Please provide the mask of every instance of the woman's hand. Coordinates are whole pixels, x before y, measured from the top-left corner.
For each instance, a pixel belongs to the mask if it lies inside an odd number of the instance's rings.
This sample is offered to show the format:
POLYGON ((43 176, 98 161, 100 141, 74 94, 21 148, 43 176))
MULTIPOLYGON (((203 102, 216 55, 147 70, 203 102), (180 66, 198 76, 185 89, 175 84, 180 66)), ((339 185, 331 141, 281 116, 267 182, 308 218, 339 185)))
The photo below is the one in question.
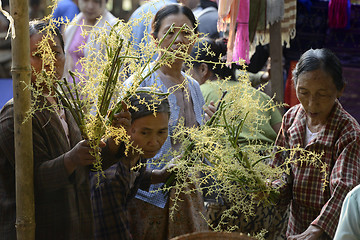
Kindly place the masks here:
POLYGON ((216 111, 216 107, 213 101, 211 101, 209 105, 207 107, 206 106, 204 110, 205 112, 205 120, 206 122, 209 121, 216 111))
POLYGON ((296 235, 289 236, 287 239, 290 240, 314 240, 319 239, 319 237, 323 234, 324 230, 319 227, 314 225, 310 225, 307 230, 300 234, 296 235))
POLYGON ((171 171, 168 171, 176 165, 171 163, 169 164, 163 168, 159 170, 160 169, 156 169, 152 170, 151 175, 151 183, 153 184, 160 183, 164 183, 168 178, 171 174, 171 171))
MULTIPOLYGON (((123 110, 121 112, 114 114, 112 124, 112 126, 118 128, 122 127, 128 132, 131 126, 131 113, 129 112, 127 107, 125 103, 123 101, 122 103, 122 108, 123 110)), ((109 138, 108 140, 107 138, 107 143, 109 151, 113 154, 117 154, 120 144, 116 144, 116 143, 113 138, 109 138)))
MULTIPOLYGON (((95 162, 95 158, 91 153, 95 150, 90 147, 90 146, 87 140, 83 140, 78 143, 69 151, 64 155, 64 164, 67 171, 69 175, 73 173, 74 170, 81 166, 87 166, 92 164, 95 162)), ((99 147, 102 148, 106 146, 105 142, 100 141, 99 147)))
POLYGON ((118 113, 114 114, 113 120, 112 122, 112 126, 118 128, 123 127, 127 132, 130 128, 131 124, 131 114, 128 109, 126 104, 123 101, 122 104, 122 111, 118 113))

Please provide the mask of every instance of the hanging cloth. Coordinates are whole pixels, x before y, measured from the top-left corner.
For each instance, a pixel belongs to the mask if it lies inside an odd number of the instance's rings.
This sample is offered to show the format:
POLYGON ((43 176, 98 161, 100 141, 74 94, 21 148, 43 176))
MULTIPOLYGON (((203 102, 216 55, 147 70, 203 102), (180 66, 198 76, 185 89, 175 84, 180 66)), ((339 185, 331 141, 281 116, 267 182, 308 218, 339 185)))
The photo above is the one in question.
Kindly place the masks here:
POLYGON ((236 62, 242 59, 248 64, 250 63, 249 56, 249 46, 250 48, 249 39, 249 16, 250 0, 240 0, 240 4, 238 9, 237 22, 236 36, 235 39, 233 57, 233 61, 236 62))
POLYGON ((257 18, 260 25, 256 27, 256 31, 254 35, 250 30, 250 51, 254 51, 257 45, 261 44, 264 45, 270 43, 270 35, 269 30, 270 24, 276 22, 276 19, 281 22, 281 34, 282 44, 286 43, 286 47, 290 47, 290 40, 295 37, 296 29, 296 0, 271 0, 265 1, 251 0, 250 5, 250 19, 249 26, 251 23, 251 18, 255 16, 257 10, 261 14, 257 18), (268 6, 273 9, 277 6, 281 9, 283 5, 284 12, 282 17, 278 15, 282 10, 278 8, 275 13, 271 13, 269 19, 266 13, 272 9, 266 10, 268 6), (263 26, 263 15, 267 16, 266 17, 265 24, 266 26, 264 30, 263 26), (265 12, 258 10, 264 8, 264 2, 268 2, 265 6, 265 12))
POLYGON ((266 23, 270 25, 274 24, 276 22, 283 20, 284 14, 284 0, 267 0, 266 11, 266 23))
POLYGON ((351 4, 350 0, 331 0, 329 1, 328 10, 328 24, 330 28, 343 28, 347 27, 349 23, 350 15, 351 4))
POLYGON ((225 32, 226 31, 227 23, 229 23, 229 33, 227 49, 227 62, 229 63, 233 61, 233 52, 235 39, 236 31, 236 23, 238 12, 240 1, 241 0, 220 0, 219 3, 218 13, 219 17, 218 24, 218 31, 221 31, 225 32))
MULTIPOLYGON (((265 34, 266 26, 266 1, 262 0, 251 0, 250 3, 249 24, 249 39, 251 44, 254 40, 256 33, 263 32, 263 34, 265 34)), ((261 40, 257 41, 260 42, 260 41, 261 40)))

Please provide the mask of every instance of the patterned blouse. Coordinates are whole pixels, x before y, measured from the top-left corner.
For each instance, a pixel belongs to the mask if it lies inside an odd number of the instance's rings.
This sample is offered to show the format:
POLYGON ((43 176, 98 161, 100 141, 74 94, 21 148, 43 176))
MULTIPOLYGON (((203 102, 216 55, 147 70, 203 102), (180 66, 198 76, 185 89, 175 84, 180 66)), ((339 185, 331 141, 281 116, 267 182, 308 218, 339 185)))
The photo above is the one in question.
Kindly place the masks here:
MULTIPOLYGON (((320 168, 305 164, 291 164, 291 172, 287 179, 287 183, 281 193, 287 192, 288 201, 281 200, 288 203, 291 201, 289 221, 287 232, 287 236, 299 234, 303 232, 308 228, 310 224, 320 227, 326 234, 322 235, 323 239, 333 238, 336 230, 343 200, 348 192, 354 187, 360 183, 360 127, 356 120, 348 113, 343 109, 340 103, 336 101, 328 119, 326 126, 305 146, 304 145, 306 126, 306 112, 300 104, 293 107, 284 115, 281 130, 276 141, 276 145, 290 149, 299 145, 307 150, 319 153, 324 152, 321 160, 327 164, 326 173, 326 179, 328 183, 323 191, 323 182, 324 173, 322 173, 320 168)), ((288 154, 278 153, 272 163, 274 165, 279 165, 283 163, 288 154)))

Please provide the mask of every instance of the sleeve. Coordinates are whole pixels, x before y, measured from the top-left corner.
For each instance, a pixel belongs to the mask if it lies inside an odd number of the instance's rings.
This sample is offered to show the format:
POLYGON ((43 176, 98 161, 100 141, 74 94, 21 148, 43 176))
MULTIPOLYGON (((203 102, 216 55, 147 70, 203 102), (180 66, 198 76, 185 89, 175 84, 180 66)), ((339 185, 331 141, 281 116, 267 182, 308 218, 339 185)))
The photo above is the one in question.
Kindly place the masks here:
POLYGON ((359 207, 360 200, 359 196, 360 192, 360 188, 358 186, 355 191, 350 192, 346 197, 343 203, 342 207, 339 221, 334 238, 334 240, 340 240, 344 239, 351 240, 356 240, 360 234, 360 229, 359 225, 360 219, 360 205, 359 207))
POLYGON ((139 181, 138 186, 141 190, 148 191, 149 191, 149 189, 151 184, 151 180, 152 170, 154 169, 147 169, 145 166, 143 171, 141 171, 141 174, 137 180, 139 181))
MULTIPOLYGON (((288 143, 289 140, 286 131, 287 133, 286 115, 285 117, 275 143, 275 147, 274 151, 280 151, 275 153, 274 158, 270 162, 270 167, 277 167, 282 165, 289 156, 288 151, 283 151, 280 149, 289 149, 290 147, 288 143)), ((289 204, 292 198, 292 173, 288 174, 283 174, 281 178, 273 181, 272 184, 273 187, 279 190, 280 194, 278 205, 281 206, 285 206, 289 204)))
POLYGON ((98 185, 93 183, 97 181, 96 174, 90 175, 92 184, 91 187, 91 199, 94 217, 95 233, 95 239, 129 239, 125 236, 130 236, 127 227, 127 213, 125 209, 128 193, 129 195, 128 175, 121 163, 113 166, 106 171, 106 177, 102 179, 98 185))
POLYGON ((212 101, 216 104, 216 103, 220 98, 222 94, 221 89, 217 87, 217 85, 209 83, 205 83, 201 85, 200 84, 200 88, 206 105, 210 104, 211 100, 212 101))
POLYGON ((71 183, 71 177, 68 173, 65 167, 64 160, 65 153, 68 152, 64 149, 58 157, 54 158, 50 155, 50 148, 56 149, 56 148, 60 149, 63 147, 60 143, 61 140, 59 135, 56 133, 56 129, 51 129, 53 128, 50 123, 43 126, 33 117, 33 149, 34 171, 34 183, 37 191, 55 191, 71 183), (47 143, 46 136, 52 136, 54 142, 50 143, 47 143))
POLYGON ((269 110, 271 111, 270 116, 271 114, 270 125, 272 126, 274 125, 282 122, 282 116, 278 108, 276 107, 275 109, 269 110))
POLYGON ((320 227, 330 236, 333 237, 335 233, 336 228, 340 214, 341 209, 341 205, 348 192, 360 182, 360 164, 359 160, 360 152, 360 139, 354 138, 351 140, 345 138, 351 138, 350 136, 345 136, 339 140, 339 145, 338 149, 342 149, 339 154, 331 171, 329 184, 331 194, 330 198, 322 208, 320 215, 311 223, 320 227))
POLYGON ((258 71, 260 72, 254 73, 248 72, 249 76, 249 80, 251 84, 252 87, 257 88, 261 83, 261 78, 264 73, 263 71, 258 71))
POLYGON ((101 156, 103 160, 102 163, 102 169, 105 170, 120 160, 125 154, 125 143, 122 142, 119 147, 118 153, 117 154, 113 154, 109 149, 107 144, 102 150, 101 155, 101 156))
MULTIPOLYGON (((34 174, 34 178, 35 188, 47 191, 53 191, 69 183, 69 179, 63 161, 63 155, 49 161, 45 160, 51 159, 47 151, 44 139, 41 133, 38 129, 41 126, 36 126, 36 121, 33 120, 32 128, 33 148, 34 174), (41 161, 37 160, 41 159, 41 161)), ((13 116, 14 112, 13 105, 6 105, 1 112, 0 123, 1 136, 0 139, 0 145, 4 154, 12 166, 15 167, 15 157, 14 134, 14 118, 13 116)))

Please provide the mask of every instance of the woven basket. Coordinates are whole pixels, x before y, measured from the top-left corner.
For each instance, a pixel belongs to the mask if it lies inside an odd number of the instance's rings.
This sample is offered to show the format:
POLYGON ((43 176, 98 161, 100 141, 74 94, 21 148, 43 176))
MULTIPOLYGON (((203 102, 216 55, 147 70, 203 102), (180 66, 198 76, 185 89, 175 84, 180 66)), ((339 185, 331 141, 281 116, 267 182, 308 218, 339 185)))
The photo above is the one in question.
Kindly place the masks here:
POLYGON ((197 233, 192 233, 179 236, 176 237, 171 239, 172 240, 223 240, 227 239, 232 240, 254 240, 254 238, 244 235, 240 233, 235 233, 215 232, 195 232, 197 233))

